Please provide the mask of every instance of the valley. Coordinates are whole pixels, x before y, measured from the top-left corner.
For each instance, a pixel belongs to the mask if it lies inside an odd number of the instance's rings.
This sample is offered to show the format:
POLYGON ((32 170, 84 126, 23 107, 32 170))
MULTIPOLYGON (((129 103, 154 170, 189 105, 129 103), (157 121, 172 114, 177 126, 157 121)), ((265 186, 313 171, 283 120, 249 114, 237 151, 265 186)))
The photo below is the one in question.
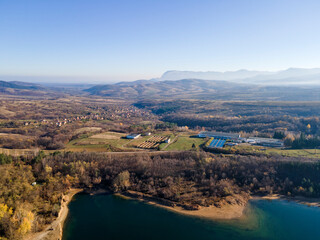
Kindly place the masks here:
MULTIPOLYGON (((239 217, 252 197, 277 194, 289 198, 300 196, 312 199, 320 197, 317 171, 320 157, 320 136, 319 103, 307 89, 295 88, 291 94, 302 91, 310 97, 305 101, 289 101, 288 94, 280 95, 272 89, 267 91, 264 86, 229 85, 222 81, 182 80, 157 83, 122 83, 88 88, 68 87, 68 91, 45 87, 37 89, 26 84, 3 85, 7 89, 0 94, 0 159, 3 182, 12 182, 0 194, 0 199, 7 203, 3 209, 13 208, 30 216, 29 222, 33 227, 28 233, 43 235, 57 217, 65 195, 73 189, 93 193, 100 190, 132 197, 147 199, 171 210, 194 216, 200 216, 219 212, 220 216, 229 211, 228 216, 235 216, 232 209, 236 209, 239 217), (261 90, 265 95, 238 98, 237 91, 244 93, 245 89, 256 94, 261 90), (26 92, 7 90, 18 85, 26 86, 26 92), (7 195, 10 189, 20 189, 7 195), (271 94, 278 94, 278 98, 272 98, 271 94), (18 210, 20 206, 25 206, 25 210, 18 210), (17 188, 20 183, 24 189, 17 188)), ((19 232, 15 225, 9 224, 6 236, 13 239, 30 236, 19 232)), ((8 213, 4 213, 8 222, 14 217, 8 213)), ((51 227, 58 233, 57 227, 51 227)), ((317 88, 311 90, 316 94, 317 88)))

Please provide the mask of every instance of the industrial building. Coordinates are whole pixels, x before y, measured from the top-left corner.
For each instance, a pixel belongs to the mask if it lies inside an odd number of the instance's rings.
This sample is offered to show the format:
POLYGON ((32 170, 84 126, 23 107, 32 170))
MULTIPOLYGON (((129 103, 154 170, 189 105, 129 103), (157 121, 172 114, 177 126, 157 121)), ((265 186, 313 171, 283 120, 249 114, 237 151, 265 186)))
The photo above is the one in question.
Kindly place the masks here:
POLYGON ((251 137, 247 139, 247 142, 253 144, 269 147, 284 147, 284 142, 282 140, 270 138, 265 138, 251 137))
POLYGON ((208 147, 211 148, 222 148, 226 145, 236 145, 235 143, 244 142, 254 145, 258 145, 268 147, 284 147, 284 143, 282 140, 271 138, 261 138, 257 137, 243 138, 240 137, 240 134, 230 133, 219 132, 201 131, 198 135, 199 138, 213 138, 213 140, 209 143, 208 147), (232 140, 233 144, 226 142, 226 140, 232 140))

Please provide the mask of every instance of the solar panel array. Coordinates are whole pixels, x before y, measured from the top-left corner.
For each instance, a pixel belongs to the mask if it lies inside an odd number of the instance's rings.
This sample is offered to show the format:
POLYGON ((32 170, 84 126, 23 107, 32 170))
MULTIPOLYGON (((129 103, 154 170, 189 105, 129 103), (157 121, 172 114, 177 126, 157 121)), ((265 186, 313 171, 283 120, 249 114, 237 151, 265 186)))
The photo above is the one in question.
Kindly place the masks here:
POLYGON ((222 148, 224 145, 226 141, 225 140, 217 139, 213 139, 209 145, 209 147, 216 148, 222 148))

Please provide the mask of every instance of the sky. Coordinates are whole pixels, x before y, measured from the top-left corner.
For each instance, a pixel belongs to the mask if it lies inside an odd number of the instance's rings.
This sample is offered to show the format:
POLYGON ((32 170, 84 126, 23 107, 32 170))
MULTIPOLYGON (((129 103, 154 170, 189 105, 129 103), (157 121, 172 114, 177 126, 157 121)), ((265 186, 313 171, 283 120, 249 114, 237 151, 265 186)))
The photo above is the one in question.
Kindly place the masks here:
POLYGON ((240 69, 259 70, 278 70, 294 67, 312 68, 320 66, 320 0, 314 0, 110 0, 56 0, 52 1, 38 0, 0 0, 0 80, 8 80, 90 82, 103 82, 126 81, 159 77, 168 70, 213 71, 231 71, 240 69))

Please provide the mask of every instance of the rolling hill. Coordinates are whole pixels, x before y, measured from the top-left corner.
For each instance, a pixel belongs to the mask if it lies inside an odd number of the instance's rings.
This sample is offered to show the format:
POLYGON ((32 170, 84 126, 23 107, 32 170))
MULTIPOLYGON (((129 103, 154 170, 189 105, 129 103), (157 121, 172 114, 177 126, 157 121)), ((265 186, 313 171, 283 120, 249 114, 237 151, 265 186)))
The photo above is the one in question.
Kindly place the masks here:
POLYGON ((162 81, 156 82, 145 80, 147 81, 127 82, 123 82, 115 84, 101 85, 96 86, 86 90, 88 92, 91 94, 110 97, 129 98, 133 99, 138 98, 186 98, 194 96, 204 96, 212 94, 216 94, 219 92, 231 91, 237 87, 237 89, 245 89, 247 86, 239 84, 235 84, 234 83, 232 87, 228 82, 224 81, 213 81, 194 79, 182 79, 184 80, 170 81, 162 81))
POLYGON ((36 96, 45 95, 47 91, 47 89, 37 84, 23 82, 15 81, 11 81, 9 82, 0 80, 0 94, 11 95, 19 95, 32 96, 36 96))
POLYGON ((100 85, 84 90, 90 94, 113 98, 132 99, 162 99, 166 98, 171 99, 199 99, 222 100, 266 100, 289 101, 320 101, 320 87, 299 87, 293 86, 289 87, 277 86, 267 86, 250 84, 246 84, 223 81, 192 79, 181 79, 183 80, 161 81, 149 81, 123 82, 115 84, 100 85))

